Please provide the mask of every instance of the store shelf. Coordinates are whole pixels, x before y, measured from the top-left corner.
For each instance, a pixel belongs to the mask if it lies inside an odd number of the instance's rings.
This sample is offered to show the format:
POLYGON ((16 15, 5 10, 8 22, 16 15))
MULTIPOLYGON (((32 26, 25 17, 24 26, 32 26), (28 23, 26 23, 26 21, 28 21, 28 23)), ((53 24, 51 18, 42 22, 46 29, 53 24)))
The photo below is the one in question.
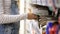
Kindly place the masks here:
POLYGON ((49 6, 47 7, 52 6, 52 1, 50 0, 31 0, 31 3, 29 4, 32 4, 44 6, 49 6))
POLYGON ((38 4, 32 4, 30 5, 40 6, 44 6, 48 7, 49 6, 38 4))

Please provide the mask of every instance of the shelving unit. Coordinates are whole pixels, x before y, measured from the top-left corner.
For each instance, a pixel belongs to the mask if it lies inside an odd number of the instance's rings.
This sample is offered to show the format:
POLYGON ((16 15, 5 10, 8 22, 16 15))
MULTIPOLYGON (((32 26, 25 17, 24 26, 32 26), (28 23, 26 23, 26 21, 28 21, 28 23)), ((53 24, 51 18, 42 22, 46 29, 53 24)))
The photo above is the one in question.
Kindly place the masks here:
POLYGON ((51 0, 31 0, 31 3, 29 4, 33 4, 45 6, 52 6, 52 4, 51 0))

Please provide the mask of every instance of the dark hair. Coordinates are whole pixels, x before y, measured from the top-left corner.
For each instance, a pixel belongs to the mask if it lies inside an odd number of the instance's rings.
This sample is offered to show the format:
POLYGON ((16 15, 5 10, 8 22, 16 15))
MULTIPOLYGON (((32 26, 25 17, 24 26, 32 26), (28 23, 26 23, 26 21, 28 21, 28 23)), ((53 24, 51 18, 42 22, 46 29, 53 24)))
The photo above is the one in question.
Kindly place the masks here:
POLYGON ((57 21, 53 23, 53 25, 57 25, 59 23, 57 21))

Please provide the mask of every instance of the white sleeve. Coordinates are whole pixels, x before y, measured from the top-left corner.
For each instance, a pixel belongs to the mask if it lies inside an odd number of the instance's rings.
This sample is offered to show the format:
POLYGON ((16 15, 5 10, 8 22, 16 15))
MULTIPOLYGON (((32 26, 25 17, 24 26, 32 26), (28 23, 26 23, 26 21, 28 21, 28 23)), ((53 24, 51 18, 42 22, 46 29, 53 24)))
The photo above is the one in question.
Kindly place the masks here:
POLYGON ((25 14, 23 15, 0 15, 0 24, 11 23, 17 22, 23 19, 25 19, 26 15, 25 14))
POLYGON ((26 19, 28 14, 21 14, 20 16, 20 20, 26 19))

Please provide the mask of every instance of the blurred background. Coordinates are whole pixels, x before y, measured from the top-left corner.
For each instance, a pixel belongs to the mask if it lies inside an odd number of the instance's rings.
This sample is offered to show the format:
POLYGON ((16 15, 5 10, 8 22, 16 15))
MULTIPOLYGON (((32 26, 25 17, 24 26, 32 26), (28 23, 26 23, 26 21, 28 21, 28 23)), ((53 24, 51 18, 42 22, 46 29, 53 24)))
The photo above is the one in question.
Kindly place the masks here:
MULTIPOLYGON (((49 33, 51 29, 50 29, 50 26, 53 28, 51 24, 51 23, 54 24, 54 22, 59 21, 57 20, 58 16, 59 16, 60 12, 59 10, 60 10, 60 0, 24 0, 24 13, 32 13, 38 16, 38 18, 37 19, 26 19, 24 20, 24 25, 23 26, 24 26, 24 30, 22 32, 24 32, 24 34, 51 34, 49 33), (25 26, 24 25, 25 25, 25 26), (50 26, 49 25, 50 25, 50 26)), ((54 30, 54 31, 56 31, 54 30)), ((52 32, 52 31, 51 32, 52 32)))
MULTIPOLYGON (((19 21, 14 23, 4 24, 0 24, 0 28, 1 26, 0 30, 3 30, 4 32, 5 33, 1 32, 0 33, 3 34, 57 34, 55 32, 59 29, 56 29, 57 28, 59 28, 55 26, 59 26, 57 25, 58 21, 58 17, 60 13, 60 0, 0 0, 0 12, 1 10, 0 14, 1 13, 8 15, 17 15, 26 14, 30 13, 28 14, 32 14, 36 15, 37 17, 36 19, 35 16, 34 17, 35 19, 28 19, 26 16, 25 19, 19 21), (55 29, 54 31, 54 27, 55 29)), ((29 17, 31 17, 30 15, 29 17)))

